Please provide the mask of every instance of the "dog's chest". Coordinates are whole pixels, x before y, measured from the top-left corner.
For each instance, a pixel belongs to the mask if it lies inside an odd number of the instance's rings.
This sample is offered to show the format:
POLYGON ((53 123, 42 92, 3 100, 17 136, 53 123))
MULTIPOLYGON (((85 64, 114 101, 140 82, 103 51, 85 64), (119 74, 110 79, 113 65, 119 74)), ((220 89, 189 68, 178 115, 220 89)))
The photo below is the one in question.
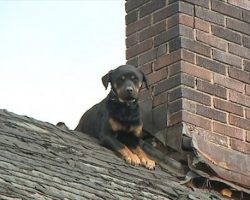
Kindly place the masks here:
POLYGON ((117 133, 122 131, 123 132, 131 133, 137 137, 140 137, 142 132, 142 127, 143 127, 142 123, 136 124, 137 125, 132 124, 134 125, 123 124, 112 118, 109 118, 109 123, 111 128, 113 132, 117 133))

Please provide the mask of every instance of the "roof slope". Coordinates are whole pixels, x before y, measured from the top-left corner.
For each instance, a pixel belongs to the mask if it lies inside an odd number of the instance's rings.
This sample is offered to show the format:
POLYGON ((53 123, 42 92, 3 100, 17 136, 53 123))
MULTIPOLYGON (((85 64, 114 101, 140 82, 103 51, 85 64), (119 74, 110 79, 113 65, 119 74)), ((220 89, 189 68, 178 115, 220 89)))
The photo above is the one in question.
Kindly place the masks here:
POLYGON ((67 131, 48 123, 42 122, 28 117, 16 115, 5 110, 0 110, 0 199, 64 199, 145 199, 177 199, 175 200, 198 199, 205 200, 220 199, 213 194, 199 190, 194 191, 180 184, 178 179, 168 173, 163 171, 158 167, 154 172, 141 167, 134 167, 127 164, 112 152, 98 144, 98 141, 84 134, 73 131, 67 131))

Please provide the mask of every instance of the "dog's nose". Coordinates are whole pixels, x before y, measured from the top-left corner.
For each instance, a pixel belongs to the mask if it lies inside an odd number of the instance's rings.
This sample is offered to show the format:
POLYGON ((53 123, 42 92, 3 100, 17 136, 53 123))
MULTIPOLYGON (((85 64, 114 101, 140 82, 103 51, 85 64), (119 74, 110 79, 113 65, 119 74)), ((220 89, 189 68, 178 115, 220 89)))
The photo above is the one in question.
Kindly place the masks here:
POLYGON ((133 88, 131 87, 127 87, 126 90, 127 93, 131 94, 133 92, 133 88))

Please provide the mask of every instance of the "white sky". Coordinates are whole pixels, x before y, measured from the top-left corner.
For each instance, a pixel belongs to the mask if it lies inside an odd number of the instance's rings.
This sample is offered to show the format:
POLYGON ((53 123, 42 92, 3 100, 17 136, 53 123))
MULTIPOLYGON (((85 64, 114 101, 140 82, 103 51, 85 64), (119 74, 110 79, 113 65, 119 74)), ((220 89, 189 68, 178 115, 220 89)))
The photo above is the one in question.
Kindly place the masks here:
POLYGON ((0 108, 55 124, 59 121, 63 121, 71 128, 75 128, 81 116, 86 110, 106 96, 107 92, 104 88, 101 81, 101 77, 111 69, 125 63, 125 9, 123 0, 56 0, 52 1, 46 0, 4 0, 0 0, 0 108))

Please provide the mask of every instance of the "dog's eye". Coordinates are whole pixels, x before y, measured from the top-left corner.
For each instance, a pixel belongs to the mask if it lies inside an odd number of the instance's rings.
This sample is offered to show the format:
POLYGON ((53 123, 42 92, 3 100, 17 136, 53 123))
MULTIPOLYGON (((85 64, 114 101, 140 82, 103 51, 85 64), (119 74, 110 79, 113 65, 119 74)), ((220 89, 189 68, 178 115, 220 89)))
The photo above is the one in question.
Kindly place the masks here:
POLYGON ((136 76, 132 75, 131 78, 131 79, 133 82, 137 82, 138 80, 136 76))
POLYGON ((124 76, 122 76, 117 79, 118 83, 123 83, 126 79, 126 77, 124 76))

